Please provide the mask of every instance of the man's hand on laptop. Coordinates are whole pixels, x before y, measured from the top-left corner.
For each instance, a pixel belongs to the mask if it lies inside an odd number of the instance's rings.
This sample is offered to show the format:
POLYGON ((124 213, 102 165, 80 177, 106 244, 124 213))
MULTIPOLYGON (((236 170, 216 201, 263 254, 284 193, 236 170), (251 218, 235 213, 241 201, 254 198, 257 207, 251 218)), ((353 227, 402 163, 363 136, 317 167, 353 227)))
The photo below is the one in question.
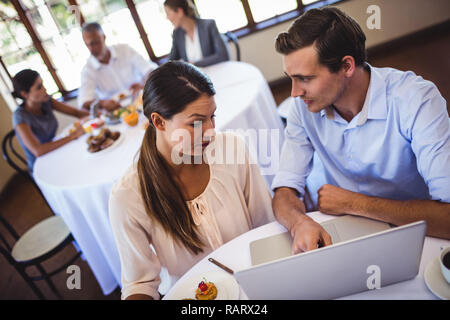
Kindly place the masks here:
POLYGON ((300 200, 298 191, 292 188, 286 187, 281 187, 276 189, 272 202, 274 213, 278 221, 289 230, 293 239, 292 253, 295 254, 310 250, 317 249, 318 247, 325 246, 332 244, 330 235, 323 229, 321 225, 315 222, 305 214, 306 211, 304 203, 300 200))
POLYGON ((327 246, 333 244, 330 236, 322 227, 322 226, 307 216, 303 216, 300 220, 291 227, 290 232, 293 239, 292 253, 297 254, 302 252, 316 249, 319 247, 327 246))

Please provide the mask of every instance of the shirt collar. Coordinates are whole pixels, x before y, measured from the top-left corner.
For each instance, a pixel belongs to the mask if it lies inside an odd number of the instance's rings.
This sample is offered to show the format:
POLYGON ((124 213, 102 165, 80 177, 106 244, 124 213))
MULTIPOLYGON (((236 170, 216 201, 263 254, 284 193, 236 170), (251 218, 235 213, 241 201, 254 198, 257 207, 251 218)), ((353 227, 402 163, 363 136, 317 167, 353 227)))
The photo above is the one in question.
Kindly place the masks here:
MULTIPOLYGON (((369 119, 387 119, 386 87, 386 85, 384 80, 379 71, 375 68, 366 63, 367 67, 370 68, 370 81, 363 107, 358 115, 357 125, 362 125, 369 119)), ((327 119, 334 120, 335 118, 335 112, 334 108, 330 105, 320 111, 321 117, 326 116, 327 119)))
MULTIPOLYGON (((104 64, 98 61, 99 60, 92 55, 90 55, 89 60, 90 64, 97 70, 101 68, 104 64)), ((112 46, 113 47, 108 47, 109 50, 111 55, 110 62, 116 58, 117 56, 115 48, 112 46)))
POLYGON ((382 75, 377 68, 374 68, 368 64, 367 64, 370 68, 371 73, 369 89, 366 98, 365 104, 368 104, 367 109, 368 107, 367 119, 387 119, 387 99, 386 101, 387 93, 387 88, 385 80, 382 75))

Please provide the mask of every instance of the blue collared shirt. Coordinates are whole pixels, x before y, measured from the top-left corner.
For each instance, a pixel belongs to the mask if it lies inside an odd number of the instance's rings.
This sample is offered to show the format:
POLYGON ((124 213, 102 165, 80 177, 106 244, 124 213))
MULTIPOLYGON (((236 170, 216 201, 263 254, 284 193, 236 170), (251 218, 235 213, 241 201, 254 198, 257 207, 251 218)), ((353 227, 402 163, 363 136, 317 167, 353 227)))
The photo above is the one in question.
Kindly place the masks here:
POLYGON ((450 122, 445 101, 434 84, 411 72, 404 72, 390 68, 376 68, 370 66, 370 84, 362 110, 348 123, 330 106, 317 113, 310 112, 301 98, 295 98, 295 103, 288 114, 285 140, 282 150, 279 169, 272 183, 272 190, 282 186, 294 188, 303 196, 306 179, 312 170, 314 151, 321 161, 321 166, 314 165, 314 170, 321 169, 324 182, 352 191, 372 196, 399 200, 420 199, 429 199, 450 202, 450 122))

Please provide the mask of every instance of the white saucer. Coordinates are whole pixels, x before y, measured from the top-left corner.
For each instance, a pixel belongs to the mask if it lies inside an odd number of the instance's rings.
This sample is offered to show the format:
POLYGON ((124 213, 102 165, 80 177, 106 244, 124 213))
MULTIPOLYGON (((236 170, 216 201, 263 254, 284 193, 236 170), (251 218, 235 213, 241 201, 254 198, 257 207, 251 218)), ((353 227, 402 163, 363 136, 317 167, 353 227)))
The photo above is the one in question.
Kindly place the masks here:
POLYGON ((450 300, 450 285, 443 276, 440 267, 439 257, 437 257, 430 262, 429 262, 425 270, 424 274, 425 282, 429 290, 435 295, 441 299, 450 300))

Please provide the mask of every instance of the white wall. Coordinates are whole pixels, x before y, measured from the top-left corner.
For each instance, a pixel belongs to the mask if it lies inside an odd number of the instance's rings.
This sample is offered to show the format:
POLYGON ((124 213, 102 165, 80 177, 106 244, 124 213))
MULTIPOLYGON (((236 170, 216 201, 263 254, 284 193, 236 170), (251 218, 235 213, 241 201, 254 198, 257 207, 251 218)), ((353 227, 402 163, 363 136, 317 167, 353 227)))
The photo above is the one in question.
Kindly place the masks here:
MULTIPOLYGON (((450 19, 450 0, 433 0, 429 1, 417 0, 348 0, 336 5, 359 22, 367 37, 366 45, 368 48, 407 35, 450 19), (366 25, 366 19, 370 16, 366 12, 368 5, 377 4, 381 10, 381 30, 369 30, 366 25)), ((269 82, 283 77, 282 57, 274 50, 274 42, 278 33, 288 30, 292 20, 239 39, 241 50, 241 59, 258 67, 269 82)), ((6 132, 11 129, 11 113, 4 98, 0 97, 0 136, 3 137, 6 132)), ((11 176, 13 172, 4 161, 0 161, 0 191, 11 176)), ((75 119, 61 114, 57 114, 60 129, 70 124, 75 119)), ((68 103, 75 106, 75 99, 68 103)), ((230 48, 234 56, 234 47, 230 48)))
MULTIPOLYGON (((12 129, 11 112, 3 96, 0 96, 0 135, 1 139, 12 129)), ((9 180, 15 171, 3 159, 0 162, 0 191, 2 190, 9 180)))
MULTIPOLYGON (((349 0, 335 5, 354 18, 361 26, 366 35, 366 47, 369 48, 415 32, 440 23, 450 19, 450 0, 432 0, 428 1, 418 0, 349 0), (366 12, 368 6, 374 4, 380 6, 381 18, 381 29, 377 30, 369 30, 366 25, 366 21, 369 16, 366 12)), ((284 23, 240 39, 239 41, 241 48, 241 59, 246 62, 253 64, 260 69, 268 81, 272 81, 283 77, 283 68, 281 55, 276 52, 274 48, 274 43, 278 33, 286 31, 294 20, 291 20, 284 23)))

